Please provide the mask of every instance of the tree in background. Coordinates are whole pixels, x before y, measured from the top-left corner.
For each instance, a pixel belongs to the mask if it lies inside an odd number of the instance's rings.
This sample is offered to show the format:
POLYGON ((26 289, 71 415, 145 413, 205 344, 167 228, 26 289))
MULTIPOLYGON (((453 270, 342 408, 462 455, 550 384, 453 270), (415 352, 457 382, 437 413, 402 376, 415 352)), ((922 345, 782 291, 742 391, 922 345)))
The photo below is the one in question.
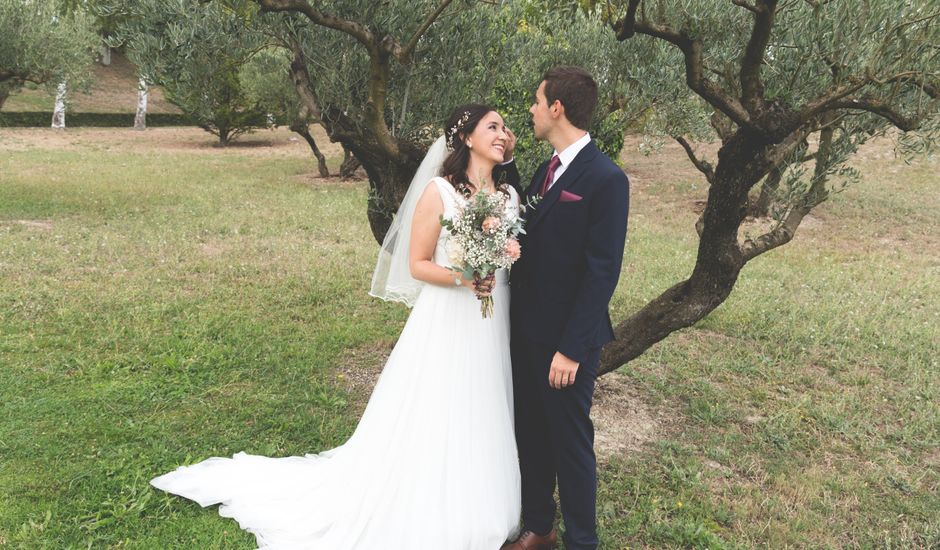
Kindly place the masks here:
MULTIPOLYGON (((441 123, 454 106, 473 101, 490 101, 505 109, 510 126, 520 130, 529 123, 526 111, 543 71, 551 65, 574 61, 591 68, 604 64, 605 52, 625 58, 598 18, 579 11, 561 14, 556 26, 543 32, 528 32, 527 16, 537 12, 544 21, 553 16, 537 9, 541 2, 529 1, 501 3, 443 0, 390 0, 382 3, 363 0, 312 4, 302 0, 258 0, 253 3, 230 0, 226 3, 249 19, 260 19, 270 32, 296 42, 302 63, 293 74, 299 94, 315 118, 321 121, 332 141, 340 142, 361 163, 369 179, 368 215, 374 237, 380 242, 428 145, 439 135, 441 123), (255 3, 266 16, 256 17, 250 8, 255 3)), ((611 96, 622 80, 617 76, 625 65, 615 65, 616 71, 601 81, 604 96, 611 96)), ((524 166, 538 155, 525 143, 519 148, 524 166)), ((615 157, 620 145, 618 128, 608 146, 615 157)))
POLYGON ((320 150, 310 131, 310 125, 319 123, 308 107, 300 98, 292 81, 292 66, 291 52, 283 48, 271 47, 259 51, 247 62, 242 71, 242 78, 246 92, 264 111, 273 115, 279 124, 283 124, 302 137, 310 147, 317 162, 319 174, 323 177, 330 176, 325 157, 320 150))
MULTIPOLYGON (((621 49, 600 18, 572 9, 553 16, 543 8, 544 0, 503 3, 444 0, 390 0, 386 2, 355 0, 312 5, 302 0, 221 0, 209 3, 187 0, 170 4, 153 0, 100 0, 112 4, 108 15, 124 21, 120 39, 126 42, 129 57, 167 91, 167 96, 200 121, 215 120, 227 105, 234 113, 261 112, 248 96, 259 98, 261 87, 246 96, 243 84, 258 82, 256 70, 250 78, 252 59, 273 48, 283 49, 290 58, 289 77, 300 101, 299 118, 321 123, 332 141, 341 143, 347 153, 340 173, 347 173, 359 162, 369 178, 368 216, 374 237, 380 242, 428 145, 438 136, 443 119, 456 104, 488 100, 506 111, 508 121, 518 130, 528 124, 527 108, 544 69, 562 62, 582 64, 604 76, 601 82, 606 104, 598 116, 598 138, 614 157, 622 142, 622 100, 627 86, 621 68, 634 66, 633 51, 621 49), (614 71, 607 68, 608 58, 621 60, 614 71)), ((520 160, 525 170, 539 155, 532 143, 520 143, 520 160)), ((271 110, 287 113, 287 102, 271 110)), ((295 120, 290 125, 303 132, 303 125, 295 120)), ((295 101, 282 93, 278 101, 295 101)))
MULTIPOLYGON (((706 206, 696 227, 700 237, 697 261, 688 279, 673 286, 616 327, 617 340, 605 349, 604 373, 623 365, 675 331, 692 325, 725 302, 746 262, 791 240, 805 215, 853 176, 846 162, 862 143, 876 135, 894 135, 905 152, 932 150, 940 125, 937 97, 940 7, 936 1, 862 0, 853 3, 818 0, 738 0, 703 2, 684 0, 622 0, 618 2, 535 0, 502 3, 446 0, 352 0, 310 3, 306 0, 224 0, 204 6, 194 2, 181 8, 193 18, 167 18, 148 34, 163 37, 149 52, 169 49, 186 61, 213 53, 213 59, 249 59, 256 51, 273 46, 292 52, 291 80, 311 120, 321 121, 332 141, 339 142, 360 161, 369 178, 368 216, 373 234, 380 242, 427 145, 439 134, 441 121, 456 104, 480 100, 494 103, 521 137, 518 156, 525 175, 543 155, 520 129, 528 123, 527 107, 544 68, 561 63, 581 64, 597 76, 603 99, 591 134, 615 157, 626 125, 641 115, 647 134, 675 138, 710 185, 706 206), (774 227, 755 238, 744 235, 747 211, 773 215, 774 227), (718 141, 717 161, 706 159, 693 143, 718 141), (224 37, 239 37, 238 42, 225 47, 224 37), (211 11, 218 20, 199 23, 211 11)), ((159 74, 185 74, 177 65, 159 74)))
POLYGON ((86 84, 90 76, 88 68, 94 60, 98 39, 95 33, 92 18, 80 10, 60 11, 57 3, 52 0, 38 0, 27 2, 15 0, 0 0, 0 87, 0 109, 11 94, 19 90, 28 82, 48 86, 50 93, 54 93, 60 83, 68 82, 70 88, 79 88, 86 84))
POLYGON ((162 85, 167 99, 176 105, 200 127, 218 137, 220 146, 225 146, 233 139, 246 132, 267 126, 266 113, 245 91, 240 74, 243 66, 264 43, 263 36, 251 32, 220 3, 142 1, 102 3, 99 12, 120 22, 110 41, 124 45, 128 58, 138 67, 148 84, 162 85))
MULTIPOLYGON (((602 371, 608 372, 633 359, 676 330, 692 325, 726 301, 745 263, 792 240, 803 218, 854 175, 845 163, 862 143, 875 136, 893 135, 904 152, 923 152, 934 148, 940 129, 940 104, 938 100, 940 56, 940 3, 899 0, 860 0, 854 3, 819 0, 734 0, 726 2, 690 2, 686 0, 629 0, 610 13, 615 31, 627 48, 638 41, 657 42, 673 52, 672 63, 646 68, 640 78, 647 95, 664 97, 648 121, 648 131, 677 139, 709 184, 707 203, 696 226, 700 238, 696 263, 689 278, 673 286, 616 327, 616 340, 605 348, 602 371), (763 192, 766 208, 776 219, 771 229, 756 237, 742 236, 748 208, 763 192), (691 142, 718 140, 717 161, 706 159, 691 142)), ((595 3, 608 10, 611 4, 595 3)))

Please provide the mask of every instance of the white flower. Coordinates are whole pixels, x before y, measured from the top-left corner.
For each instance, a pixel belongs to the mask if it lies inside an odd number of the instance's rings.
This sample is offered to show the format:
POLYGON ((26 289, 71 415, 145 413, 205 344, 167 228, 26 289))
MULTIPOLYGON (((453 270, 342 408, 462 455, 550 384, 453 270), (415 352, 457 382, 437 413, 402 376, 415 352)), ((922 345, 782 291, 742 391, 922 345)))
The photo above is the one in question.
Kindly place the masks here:
POLYGON ((465 252, 459 241, 453 237, 447 239, 445 249, 451 262, 457 264, 462 264, 465 259, 465 252))

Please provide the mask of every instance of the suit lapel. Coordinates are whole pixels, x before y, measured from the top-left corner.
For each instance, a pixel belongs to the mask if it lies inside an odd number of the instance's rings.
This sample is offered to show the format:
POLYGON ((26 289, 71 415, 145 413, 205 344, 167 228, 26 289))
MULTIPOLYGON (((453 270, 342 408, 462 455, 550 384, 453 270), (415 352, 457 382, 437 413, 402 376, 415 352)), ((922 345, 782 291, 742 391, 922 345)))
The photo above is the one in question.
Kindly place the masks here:
POLYGON ((549 162, 545 160, 539 167, 536 172, 525 192, 525 198, 536 197, 541 184, 544 180, 549 162))
MULTIPOLYGON (((547 171, 548 161, 545 161, 540 165, 521 198, 521 202, 524 204, 534 197, 538 196, 538 190, 542 181, 543 181, 547 171)), ((536 214, 538 207, 537 205, 532 209, 527 208, 523 216, 527 224, 529 219, 533 218, 536 214)))
MULTIPOLYGON (((544 219, 547 213, 558 201, 562 191, 568 187, 582 175, 584 169, 596 155, 598 151, 592 140, 581 150, 564 172, 557 182, 553 184, 546 195, 540 200, 531 216, 526 223, 526 230, 528 234, 540 220, 544 219)), ((538 173, 542 177, 536 181, 540 182, 544 180, 545 169, 540 169, 538 173)), ((534 181, 528 192, 535 194, 531 188, 535 186, 534 181)))

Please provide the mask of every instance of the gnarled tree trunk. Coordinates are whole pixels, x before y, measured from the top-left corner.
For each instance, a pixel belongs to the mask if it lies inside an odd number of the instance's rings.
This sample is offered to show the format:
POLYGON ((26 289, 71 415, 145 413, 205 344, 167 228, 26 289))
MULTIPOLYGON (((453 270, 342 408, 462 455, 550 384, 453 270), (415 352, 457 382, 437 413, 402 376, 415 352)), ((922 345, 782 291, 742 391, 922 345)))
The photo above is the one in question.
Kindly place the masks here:
POLYGON ((378 138, 373 129, 351 120, 343 111, 334 108, 322 109, 314 92, 312 81, 299 45, 293 44, 294 55, 290 68, 290 74, 296 90, 309 115, 321 122, 331 140, 342 144, 345 151, 350 152, 366 171, 370 188, 367 213, 373 235, 378 243, 382 242, 400 203, 404 196, 412 178, 426 152, 414 144, 388 135, 378 138), (382 140, 392 140, 392 148, 387 142, 382 140))
POLYGON ((369 191, 367 215, 373 235, 378 243, 382 242, 390 226, 391 222, 426 151, 419 149, 409 142, 400 141, 398 145, 402 153, 399 157, 391 158, 387 155, 382 147, 368 141, 365 135, 355 138, 342 138, 338 140, 349 149, 365 170, 369 180, 369 191))
POLYGON ((351 177, 361 165, 349 149, 344 147, 344 158, 340 167, 340 176, 345 179, 351 177))
POLYGON ((305 123, 302 122, 291 125, 290 129, 303 137, 310 147, 317 160, 319 173, 321 177, 326 177, 330 176, 325 157, 321 152, 309 130, 309 126, 305 123))
POLYGON ((748 190, 758 181, 767 162, 765 157, 766 141, 744 131, 739 131, 728 139, 718 152, 719 162, 715 169, 702 218, 700 241, 695 265, 689 278, 671 287, 616 327, 615 340, 605 347, 602 359, 601 374, 609 372, 637 357, 676 330, 688 327, 705 317, 725 301, 730 294, 746 261, 738 244, 738 232, 747 212, 748 190))
MULTIPOLYGON (((644 0, 629 0, 625 16, 613 25, 620 41, 642 34, 670 43, 684 54, 686 85, 714 109, 713 126, 722 140, 717 167, 697 158, 688 143, 678 137, 696 168, 702 172, 710 184, 706 207, 696 227, 700 236, 698 255, 690 278, 670 288, 615 328, 616 339, 603 352, 601 373, 607 373, 632 360, 676 330, 690 326, 718 307, 729 296, 744 265, 755 257, 791 241, 805 214, 828 197, 825 181, 834 161, 831 157, 834 126, 848 112, 866 111, 882 118, 904 132, 918 128, 928 110, 923 110, 917 118, 908 115, 896 105, 868 94, 867 90, 903 85, 930 98, 935 103, 940 91, 923 71, 905 70, 893 75, 875 75, 860 67, 857 74, 845 75, 850 68, 829 62, 834 77, 829 89, 797 106, 765 98, 761 69, 768 62, 765 55, 778 11, 778 0, 736 0, 732 3, 752 13, 753 28, 739 60, 738 82, 728 84, 712 79, 703 60, 704 43, 682 26, 672 26, 659 15, 639 9, 644 0), (748 194, 752 187, 765 179, 762 208, 769 209, 772 190, 779 184, 788 164, 799 164, 813 159, 816 163, 809 190, 789 202, 782 220, 765 234, 739 242, 738 233, 748 209, 748 194), (806 155, 808 135, 819 132, 819 148, 813 155, 806 155)), ((940 14, 923 16, 924 20, 939 18, 940 14)))

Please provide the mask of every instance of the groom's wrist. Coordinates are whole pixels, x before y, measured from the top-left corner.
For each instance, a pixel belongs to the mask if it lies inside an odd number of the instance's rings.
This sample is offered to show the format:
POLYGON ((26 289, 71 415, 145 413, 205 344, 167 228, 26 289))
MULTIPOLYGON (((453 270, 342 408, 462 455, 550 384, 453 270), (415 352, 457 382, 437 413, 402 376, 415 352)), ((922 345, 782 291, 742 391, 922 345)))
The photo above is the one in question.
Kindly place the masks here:
POLYGON ((559 345, 557 351, 566 357, 579 364, 583 362, 586 355, 585 351, 579 347, 573 346, 566 342, 562 341, 559 345))

